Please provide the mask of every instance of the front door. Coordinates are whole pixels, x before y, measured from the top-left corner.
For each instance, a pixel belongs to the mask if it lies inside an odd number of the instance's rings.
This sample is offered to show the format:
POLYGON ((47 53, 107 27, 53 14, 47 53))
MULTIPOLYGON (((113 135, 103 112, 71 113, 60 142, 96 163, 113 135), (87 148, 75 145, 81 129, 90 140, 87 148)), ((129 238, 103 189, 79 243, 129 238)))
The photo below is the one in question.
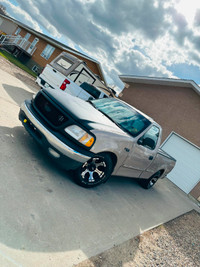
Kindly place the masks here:
POLYGON ((138 178, 141 174, 141 173, 147 169, 153 161, 157 153, 157 148, 159 145, 158 141, 160 132, 159 128, 157 126, 153 126, 137 141, 139 142, 134 143, 131 151, 127 158, 123 164, 123 171, 126 172, 126 176, 138 178))

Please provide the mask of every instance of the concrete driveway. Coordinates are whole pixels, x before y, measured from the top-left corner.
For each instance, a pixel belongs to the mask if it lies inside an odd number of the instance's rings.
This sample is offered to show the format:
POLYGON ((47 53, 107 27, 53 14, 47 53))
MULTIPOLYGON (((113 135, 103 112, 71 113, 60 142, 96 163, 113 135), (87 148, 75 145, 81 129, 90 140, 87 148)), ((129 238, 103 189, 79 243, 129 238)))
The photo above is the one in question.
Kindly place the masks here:
POLYGON ((148 191, 144 190, 133 179, 112 177, 106 184, 94 189, 85 189, 74 184, 72 177, 66 172, 57 167, 25 131, 18 119, 19 106, 25 98, 30 98, 34 92, 19 80, 0 70, 0 181, 0 266, 70 266, 127 240, 150 228, 174 218, 194 208, 194 205, 186 195, 166 179, 159 182, 155 187, 148 191))

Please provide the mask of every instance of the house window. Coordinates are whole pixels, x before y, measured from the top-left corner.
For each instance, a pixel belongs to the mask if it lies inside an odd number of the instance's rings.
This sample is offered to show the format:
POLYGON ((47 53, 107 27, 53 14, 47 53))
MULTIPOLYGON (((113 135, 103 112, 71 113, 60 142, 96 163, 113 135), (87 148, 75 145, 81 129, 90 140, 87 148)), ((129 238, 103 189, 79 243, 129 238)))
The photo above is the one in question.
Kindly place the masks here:
POLYGON ((49 59, 53 52, 54 52, 55 48, 48 44, 47 45, 41 54, 42 57, 46 59, 49 59))
POLYGON ((34 65, 32 69, 32 71, 36 73, 37 75, 39 72, 39 67, 36 65, 34 65))
POLYGON ((15 35, 17 35, 21 32, 21 28, 18 27, 15 33, 15 35))

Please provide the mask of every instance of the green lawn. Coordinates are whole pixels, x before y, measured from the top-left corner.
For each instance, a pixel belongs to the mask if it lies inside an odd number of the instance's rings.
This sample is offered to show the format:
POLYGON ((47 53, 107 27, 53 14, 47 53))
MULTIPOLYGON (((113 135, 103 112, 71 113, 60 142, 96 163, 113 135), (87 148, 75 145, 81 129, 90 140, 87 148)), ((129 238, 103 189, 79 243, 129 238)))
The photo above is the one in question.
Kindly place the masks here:
POLYGON ((23 64, 16 58, 12 55, 4 50, 1 50, 0 48, 0 56, 4 57, 5 58, 10 61, 10 62, 14 64, 31 75, 36 78, 37 76, 37 74, 35 73, 23 64))

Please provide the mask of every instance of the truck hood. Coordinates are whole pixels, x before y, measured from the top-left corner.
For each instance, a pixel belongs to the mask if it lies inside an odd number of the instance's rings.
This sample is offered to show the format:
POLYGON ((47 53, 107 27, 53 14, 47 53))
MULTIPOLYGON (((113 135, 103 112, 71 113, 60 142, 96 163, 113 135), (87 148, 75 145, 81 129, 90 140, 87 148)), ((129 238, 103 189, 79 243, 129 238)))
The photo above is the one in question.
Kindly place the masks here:
POLYGON ((75 97, 67 93, 60 90, 50 89, 52 88, 46 88, 48 89, 43 89, 43 93, 44 92, 52 98, 56 100, 59 105, 65 110, 72 115, 73 118, 78 121, 79 124, 81 124, 90 130, 99 130, 111 132, 111 131, 117 134, 123 135, 126 136, 130 136, 120 128, 113 122, 107 117, 99 111, 91 104, 77 97, 75 97))

